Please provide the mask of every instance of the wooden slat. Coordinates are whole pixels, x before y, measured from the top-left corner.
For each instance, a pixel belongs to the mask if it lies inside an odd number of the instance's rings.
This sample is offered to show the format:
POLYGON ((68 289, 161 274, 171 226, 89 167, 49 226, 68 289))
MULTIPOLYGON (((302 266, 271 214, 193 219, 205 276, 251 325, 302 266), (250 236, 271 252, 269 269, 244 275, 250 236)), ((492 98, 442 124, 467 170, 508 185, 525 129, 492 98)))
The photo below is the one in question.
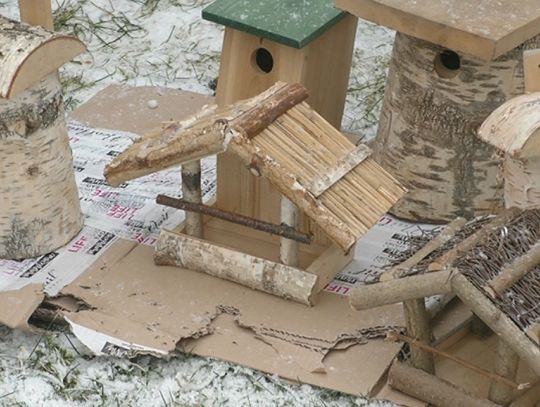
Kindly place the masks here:
POLYGON ((536 92, 540 92, 540 48, 535 50, 528 50, 524 51, 523 60, 524 58, 524 68, 525 90, 528 93, 536 92))
POLYGON ((372 151, 370 148, 364 145, 359 145, 358 147, 350 152, 332 168, 329 168, 325 171, 317 178, 307 185, 306 188, 317 197, 318 197, 341 179, 354 168, 371 155, 372 151))

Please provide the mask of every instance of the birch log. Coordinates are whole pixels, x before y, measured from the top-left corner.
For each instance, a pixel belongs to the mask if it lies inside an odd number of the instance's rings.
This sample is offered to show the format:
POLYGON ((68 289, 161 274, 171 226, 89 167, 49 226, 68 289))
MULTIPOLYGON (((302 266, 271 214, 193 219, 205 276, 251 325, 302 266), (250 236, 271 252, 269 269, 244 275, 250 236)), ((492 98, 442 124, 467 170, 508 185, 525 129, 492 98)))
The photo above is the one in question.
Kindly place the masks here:
POLYGON ((317 283, 317 276, 313 274, 291 267, 253 256, 185 235, 162 230, 155 249, 154 260, 157 265, 171 265, 206 273, 221 278, 238 283, 245 286, 307 305, 311 305, 311 299, 313 291, 317 283))
MULTIPOLYGON (((182 177, 182 195, 183 199, 190 203, 201 204, 202 202, 201 179, 201 164, 200 159, 184 164, 181 171, 182 177)), ((185 214, 185 233, 191 236, 201 238, 203 237, 203 217, 201 213, 186 211, 185 214)))
MULTIPOLYGON (((280 263, 293 267, 298 267, 299 263, 299 244, 297 241, 280 237, 280 263)), ((285 225, 294 228, 298 228, 299 216, 299 212, 297 207, 286 197, 282 196, 281 201, 281 222, 285 225)))
POLYGON ((497 177, 500 160, 494 156, 495 149, 477 138, 476 133, 479 126, 492 111, 508 99, 522 93, 524 84, 521 53, 523 49, 536 48, 540 45, 540 37, 533 38, 520 47, 493 61, 489 62, 465 55, 459 55, 458 67, 453 78, 446 78, 435 71, 435 62, 444 49, 438 46, 398 32, 396 36, 377 138, 374 147, 374 157, 401 182, 409 191, 405 198, 393 208, 392 213, 407 219, 435 222, 447 222, 459 216, 468 218, 493 212, 502 206, 502 186, 497 177))
POLYGON ((61 34, 50 32, 40 27, 35 27, 20 23, 0 16, 0 98, 13 98, 49 74, 56 72, 58 68, 76 56, 85 51, 85 46, 78 39, 61 34))
MULTIPOLYGON (((406 324, 407 332, 409 336, 427 345, 431 344, 432 338, 432 332, 430 326, 430 317, 426 309, 424 298, 403 301, 403 306, 406 324)), ((412 366, 428 373, 435 373, 435 368, 433 355, 429 352, 419 347, 412 346, 410 350, 410 357, 409 361, 412 366)))
MULTIPOLYGON (((515 352, 510 348, 502 338, 498 338, 495 363, 495 373, 501 376, 513 381, 515 380, 519 363, 519 358, 515 352)), ((506 405, 510 402, 514 393, 514 390, 506 384, 499 381, 492 381, 490 386, 489 395, 489 399, 499 404, 506 405)))
POLYGON ((409 395, 437 406, 444 407, 496 407, 498 405, 487 400, 482 400, 471 395, 452 384, 435 376, 418 369, 411 367, 399 362, 394 362, 389 371, 388 379, 391 387, 409 395))
POLYGON ((81 230, 82 222, 79 198, 74 176, 72 154, 69 144, 65 122, 60 83, 54 74, 43 80, 15 99, 0 99, 0 258, 20 259, 42 255, 50 252, 65 244, 81 230))

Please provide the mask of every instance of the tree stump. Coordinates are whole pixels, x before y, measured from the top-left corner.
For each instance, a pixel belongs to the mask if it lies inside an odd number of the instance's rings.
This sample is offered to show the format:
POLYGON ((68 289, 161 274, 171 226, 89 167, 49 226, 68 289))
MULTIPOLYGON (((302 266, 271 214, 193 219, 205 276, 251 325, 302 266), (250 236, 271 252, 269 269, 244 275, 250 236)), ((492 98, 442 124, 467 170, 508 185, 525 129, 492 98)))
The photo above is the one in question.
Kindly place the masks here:
POLYGON ((540 36, 535 37, 519 47, 492 61, 484 61, 476 57, 461 55, 434 44, 397 32, 377 138, 374 147, 374 157, 378 161, 409 189, 409 194, 391 210, 397 216, 418 221, 439 222, 448 222, 459 216, 467 218, 497 211, 502 205, 502 183, 497 177, 500 160, 495 154, 495 149, 477 138, 477 130, 489 114, 508 99, 524 92, 522 54, 524 49, 540 47, 540 36))
POLYGON ((29 88, 14 99, 0 99, 0 258, 19 259, 34 257, 48 253, 64 245, 81 230, 83 222, 73 168, 73 163, 64 116, 61 88, 56 75, 52 74, 29 88))

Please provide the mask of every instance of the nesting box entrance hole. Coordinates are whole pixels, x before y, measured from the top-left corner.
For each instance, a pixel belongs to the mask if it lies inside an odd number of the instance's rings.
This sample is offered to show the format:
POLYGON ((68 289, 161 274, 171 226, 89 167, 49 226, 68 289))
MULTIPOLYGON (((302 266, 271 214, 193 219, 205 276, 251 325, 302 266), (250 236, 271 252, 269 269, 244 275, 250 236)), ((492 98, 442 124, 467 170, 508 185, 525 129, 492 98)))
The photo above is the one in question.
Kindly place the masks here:
POLYGON ((274 65, 274 59, 271 52, 265 48, 259 48, 253 53, 252 60, 253 64, 257 70, 265 74, 272 72, 274 65))
POLYGON ((461 59, 459 55, 455 52, 450 50, 444 50, 436 55, 434 63, 434 67, 437 74, 441 77, 447 79, 451 79, 457 76, 460 70, 461 66, 461 59))

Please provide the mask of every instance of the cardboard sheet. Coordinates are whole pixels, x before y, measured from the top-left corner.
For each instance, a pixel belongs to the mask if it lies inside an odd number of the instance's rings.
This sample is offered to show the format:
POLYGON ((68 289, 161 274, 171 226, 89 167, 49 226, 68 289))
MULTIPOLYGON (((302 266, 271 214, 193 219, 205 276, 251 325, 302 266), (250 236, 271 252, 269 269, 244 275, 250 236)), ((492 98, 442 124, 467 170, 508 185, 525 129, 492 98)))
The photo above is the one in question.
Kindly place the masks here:
MULTIPOLYGON (((131 142, 130 135, 118 131, 142 134, 166 120, 182 118, 211 101, 209 97, 178 91, 156 88, 128 88, 115 86, 105 89, 72 115, 79 122, 70 125, 77 175, 87 219, 85 230, 59 253, 20 263, 0 263, 0 322, 13 327, 25 328, 29 318, 46 295, 59 295, 56 299, 76 335, 97 354, 128 356, 140 353, 162 356, 178 349, 230 361, 298 381, 359 395, 381 396, 411 406, 423 404, 384 387, 384 374, 401 346, 381 340, 388 326, 403 326, 401 306, 395 305, 364 312, 352 311, 344 294, 353 286, 373 277, 402 242, 403 236, 422 228, 387 217, 358 246, 358 258, 326 288, 315 307, 309 308, 203 274, 169 267, 155 267, 152 258, 152 240, 161 225, 181 222, 177 214, 164 214, 148 203, 159 190, 180 188, 180 174, 170 173, 130 183, 113 195, 103 183, 101 172, 103 162, 116 153, 120 144, 131 142), (17 303, 17 312, 5 312, 17 303), (77 311, 76 303, 86 305, 77 311), (116 129, 110 132, 97 127, 116 129), (154 224, 146 224, 149 217, 154 224)), ((206 190, 210 193, 213 185, 208 184, 206 190)))

